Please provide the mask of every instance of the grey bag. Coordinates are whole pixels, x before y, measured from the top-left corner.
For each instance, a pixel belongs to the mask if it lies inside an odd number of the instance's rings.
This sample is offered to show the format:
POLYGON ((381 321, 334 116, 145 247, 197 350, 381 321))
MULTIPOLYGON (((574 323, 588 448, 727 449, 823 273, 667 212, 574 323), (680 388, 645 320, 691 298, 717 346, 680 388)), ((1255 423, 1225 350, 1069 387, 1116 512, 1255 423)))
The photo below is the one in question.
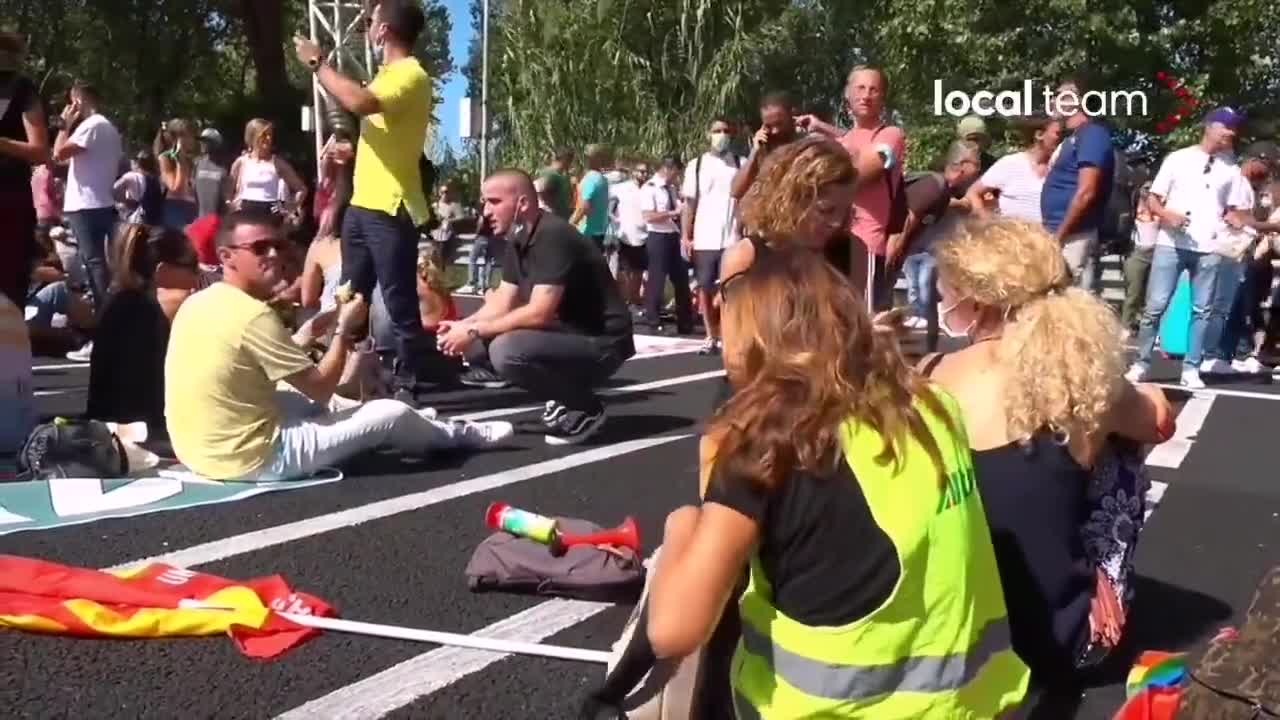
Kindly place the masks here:
MULTIPOLYGON (((555 556, 546 545, 498 531, 478 545, 466 568, 470 589, 474 592, 501 591, 534 594, 604 602, 635 602, 643 590, 645 579, 645 569, 641 559, 628 548, 589 546, 570 547, 562 556, 555 556)), ((602 528, 588 521, 569 518, 556 518, 562 528, 573 535, 600 532, 602 528)))

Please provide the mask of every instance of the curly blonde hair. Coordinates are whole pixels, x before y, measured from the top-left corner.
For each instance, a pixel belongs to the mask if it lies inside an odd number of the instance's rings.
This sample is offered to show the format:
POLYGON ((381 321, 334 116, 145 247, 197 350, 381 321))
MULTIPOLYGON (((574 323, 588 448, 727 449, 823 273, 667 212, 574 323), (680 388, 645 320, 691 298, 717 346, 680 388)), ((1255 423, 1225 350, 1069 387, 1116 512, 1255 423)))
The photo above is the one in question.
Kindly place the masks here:
POLYGON ((785 145, 770 153, 754 182, 742 201, 740 220, 747 229, 770 243, 785 242, 796 234, 799 223, 813 205, 821 189, 829 185, 850 184, 856 182, 857 172, 848 151, 836 141, 821 135, 810 135, 785 145))
POLYGON ((843 460, 842 439, 845 423, 852 419, 876 428, 886 440, 877 462, 899 466, 905 459, 909 437, 918 441, 937 467, 940 485, 945 483, 945 467, 940 449, 921 413, 922 406, 954 433, 960 427, 934 390, 905 364, 894 341, 875 333, 863 301, 853 285, 818 255, 793 248, 769 254, 724 286, 726 361, 736 392, 709 422, 708 435, 718 438, 715 456, 715 475, 727 478, 744 478, 765 488, 778 488, 794 470, 827 471, 843 460))
POLYGON ((939 280, 962 296, 1004 319, 997 351, 998 361, 1009 373, 1004 401, 1010 438, 1025 442, 1044 427, 1068 439, 1096 434, 1123 387, 1124 356, 1118 318, 1110 307, 1090 293, 1074 287, 1059 244, 1039 225, 1008 219, 966 221, 935 248, 939 280))

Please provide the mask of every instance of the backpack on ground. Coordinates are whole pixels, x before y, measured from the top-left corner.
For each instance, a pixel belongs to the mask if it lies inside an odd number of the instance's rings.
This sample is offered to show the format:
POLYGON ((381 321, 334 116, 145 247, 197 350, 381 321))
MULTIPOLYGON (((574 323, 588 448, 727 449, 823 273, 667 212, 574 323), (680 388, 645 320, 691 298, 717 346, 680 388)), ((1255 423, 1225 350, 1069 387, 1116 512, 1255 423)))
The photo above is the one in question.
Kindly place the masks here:
POLYGON ((1244 625, 1239 630, 1220 633, 1189 663, 1191 680, 1184 693, 1177 719, 1182 720, 1247 720, 1267 718, 1280 718, 1280 565, 1270 569, 1259 584, 1251 602, 1244 625))
POLYGON ((78 420, 58 418, 51 422, 40 425, 33 430, 18 457, 19 480, 43 480, 80 477, 97 478, 122 477, 128 474, 129 464, 123 444, 105 423, 95 420, 78 420))
MULTIPOLYGON (((641 558, 627 547, 574 546, 558 557, 545 545, 503 532, 496 532, 477 547, 465 570, 472 592, 501 591, 563 597, 582 600, 612 602, 635 602, 645 584, 645 569, 641 558)), ((569 534, 588 534, 601 532, 603 528, 588 521, 569 518, 557 518, 561 528, 569 534)))

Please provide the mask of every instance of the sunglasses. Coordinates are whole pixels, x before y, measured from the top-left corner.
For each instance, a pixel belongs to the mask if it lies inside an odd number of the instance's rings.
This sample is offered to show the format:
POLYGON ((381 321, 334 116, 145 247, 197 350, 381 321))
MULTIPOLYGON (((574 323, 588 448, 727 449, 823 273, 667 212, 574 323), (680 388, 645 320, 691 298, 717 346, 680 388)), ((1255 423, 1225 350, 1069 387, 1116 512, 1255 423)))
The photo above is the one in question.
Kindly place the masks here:
POLYGON ((717 290, 720 302, 723 306, 727 301, 729 296, 729 288, 738 280, 747 274, 750 268, 746 270, 740 271, 720 281, 717 290))
POLYGON ((240 244, 234 244, 227 246, 233 249, 250 251, 256 256, 262 257, 267 255, 274 249, 278 254, 282 254, 283 250, 283 242, 277 239, 262 239, 250 243, 240 244))

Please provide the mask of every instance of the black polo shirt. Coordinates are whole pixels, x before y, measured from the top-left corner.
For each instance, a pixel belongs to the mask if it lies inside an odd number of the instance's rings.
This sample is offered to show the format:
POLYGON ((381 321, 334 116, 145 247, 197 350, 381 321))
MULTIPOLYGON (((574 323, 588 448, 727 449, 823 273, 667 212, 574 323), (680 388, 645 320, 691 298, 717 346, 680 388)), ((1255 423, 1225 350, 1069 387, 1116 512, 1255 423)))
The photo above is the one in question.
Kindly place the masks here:
POLYGON ((520 305, 528 303, 534 285, 561 285, 565 289, 557 310, 557 330, 612 339, 630 338, 632 334, 631 316, 600 249, 581 234, 565 220, 551 213, 542 212, 526 238, 514 238, 507 246, 502 265, 504 282, 517 285, 520 305))

